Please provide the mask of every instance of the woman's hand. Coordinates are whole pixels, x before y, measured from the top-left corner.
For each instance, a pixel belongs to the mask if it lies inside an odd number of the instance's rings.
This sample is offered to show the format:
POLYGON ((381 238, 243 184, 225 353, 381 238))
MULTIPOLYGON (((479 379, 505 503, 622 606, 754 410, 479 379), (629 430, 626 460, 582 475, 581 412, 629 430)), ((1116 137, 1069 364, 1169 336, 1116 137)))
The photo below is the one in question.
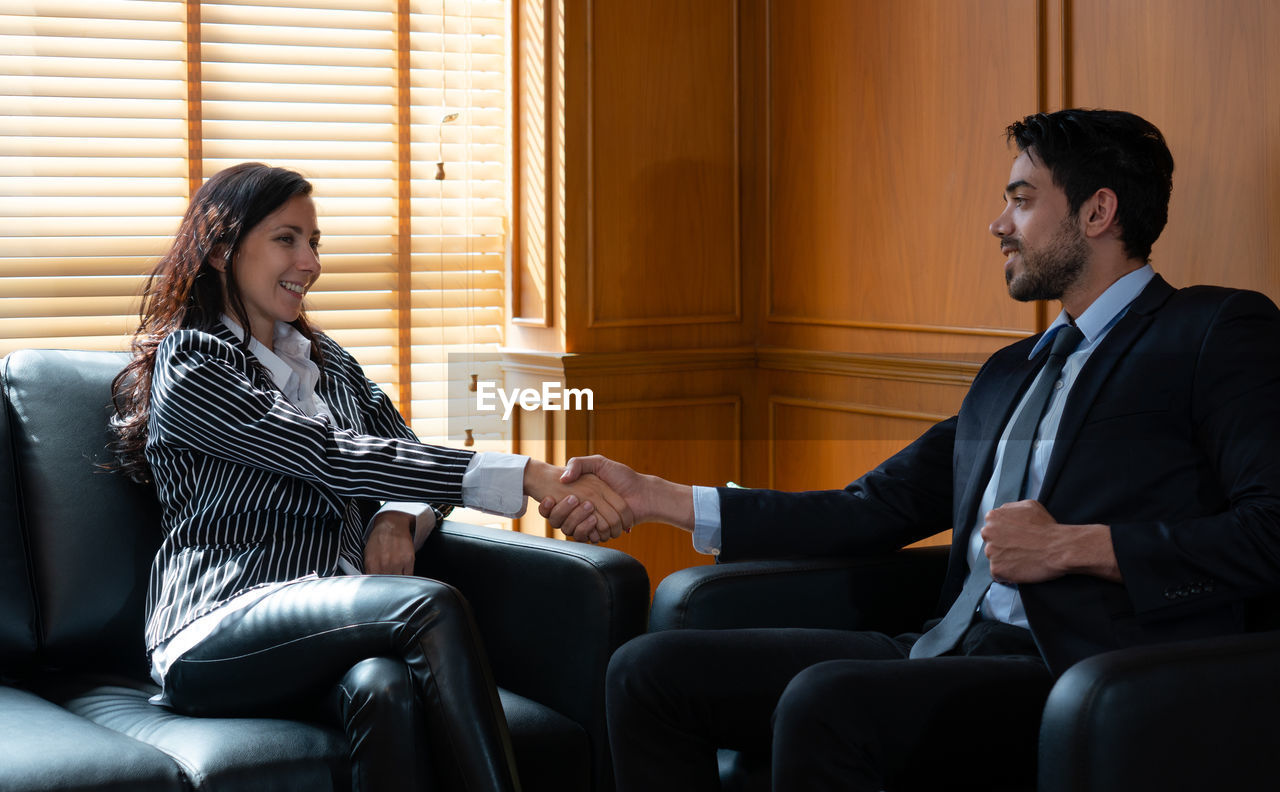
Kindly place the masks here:
POLYGON ((369 574, 394 574, 409 575, 413 574, 415 562, 414 533, 414 518, 408 514, 392 511, 376 514, 364 551, 364 573, 369 574))

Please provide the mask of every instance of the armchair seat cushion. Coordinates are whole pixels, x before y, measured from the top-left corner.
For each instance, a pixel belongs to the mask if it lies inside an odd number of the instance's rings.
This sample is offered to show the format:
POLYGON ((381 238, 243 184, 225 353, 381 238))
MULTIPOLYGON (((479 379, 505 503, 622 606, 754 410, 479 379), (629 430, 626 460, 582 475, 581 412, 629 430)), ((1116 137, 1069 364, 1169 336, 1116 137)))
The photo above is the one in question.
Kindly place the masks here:
MULTIPOLYGON (((185 716, 148 702, 158 689, 150 683, 118 678, 82 676, 63 679, 40 688, 42 698, 20 691, 5 691, 28 698, 30 707, 43 707, 48 717, 58 715, 109 740, 123 738, 136 753, 153 748, 181 769, 192 789, 211 792, 315 790, 345 790, 349 788, 346 738, 336 729, 297 720, 258 718, 202 718, 185 716)), ((590 742, 582 726, 545 706, 500 688, 499 695, 509 726, 523 789, 527 792, 585 792, 591 788, 590 742)), ((29 789, 45 789, 36 778, 29 789)), ((0 719, 2 733, 9 718, 0 719)))
POLYGON ((178 765, 162 751, 111 729, 90 722, 32 693, 9 687, 0 687, 0 744, 4 758, 0 765, 0 788, 12 792, 43 792, 47 790, 99 790, 103 792, 181 792, 188 789, 178 765))
POLYGON ((60 681, 39 691, 54 703, 92 723, 142 742, 169 756, 181 768, 192 789, 211 792, 261 790, 265 792, 288 792, 292 790, 345 790, 349 788, 348 750, 345 738, 339 731, 300 721, 262 718, 201 718, 185 716, 148 702, 158 689, 148 682, 83 677, 60 681))

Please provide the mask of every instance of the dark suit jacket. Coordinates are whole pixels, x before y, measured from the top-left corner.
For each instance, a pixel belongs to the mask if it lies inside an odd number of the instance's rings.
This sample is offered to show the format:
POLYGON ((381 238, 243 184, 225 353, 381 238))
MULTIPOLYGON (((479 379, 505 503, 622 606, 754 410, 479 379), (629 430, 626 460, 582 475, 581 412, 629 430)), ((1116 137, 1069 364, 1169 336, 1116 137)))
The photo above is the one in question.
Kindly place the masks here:
MULTIPOLYGON (((1108 523, 1124 584, 1078 575, 1020 587, 1029 623, 1047 662, 1056 673, 1097 652, 1133 645, 1245 631, 1251 602, 1280 589, 1280 310, 1262 294, 1209 286, 1175 290, 1157 275, 1087 361, 1069 395, 1039 499, 1061 524, 1108 523)), ((1036 340, 1030 337, 995 353, 980 370, 957 416, 937 424, 914 443, 841 491, 784 494, 760 490, 721 490, 723 533, 721 560, 808 555, 849 555, 888 551, 951 527, 955 529, 950 565, 940 601, 942 612, 957 597, 967 570, 965 555, 982 491, 991 474, 995 446, 1007 420, 1048 352, 1026 359, 1036 340)))

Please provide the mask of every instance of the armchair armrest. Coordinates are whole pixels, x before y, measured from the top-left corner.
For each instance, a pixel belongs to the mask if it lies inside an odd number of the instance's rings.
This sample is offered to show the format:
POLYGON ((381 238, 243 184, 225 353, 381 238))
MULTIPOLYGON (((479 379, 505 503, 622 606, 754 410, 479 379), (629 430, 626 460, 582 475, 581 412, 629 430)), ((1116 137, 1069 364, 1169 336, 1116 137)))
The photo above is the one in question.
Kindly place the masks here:
POLYGON ((871 558, 750 561, 689 568, 675 572, 662 581, 655 592, 649 625, 650 631, 681 628, 792 627, 881 630, 891 634, 915 630, 935 611, 948 556, 947 546, 907 549, 891 555, 871 558))
POLYGON ((1274 682, 1280 664, 1280 632, 1268 632, 1118 650, 1091 657, 1068 669, 1053 687, 1042 719, 1039 748, 1039 792, 1131 792, 1136 789, 1185 790, 1271 788, 1275 783, 1275 756, 1280 750, 1280 737, 1275 728, 1275 714, 1280 708, 1280 690, 1274 682))
POLYGON ((594 736, 604 737, 604 675, 613 650, 644 630, 650 586, 643 566, 632 557, 614 549, 533 536, 446 520, 431 533, 418 557, 416 573, 455 585, 470 602, 498 685, 543 704, 582 724, 594 736))

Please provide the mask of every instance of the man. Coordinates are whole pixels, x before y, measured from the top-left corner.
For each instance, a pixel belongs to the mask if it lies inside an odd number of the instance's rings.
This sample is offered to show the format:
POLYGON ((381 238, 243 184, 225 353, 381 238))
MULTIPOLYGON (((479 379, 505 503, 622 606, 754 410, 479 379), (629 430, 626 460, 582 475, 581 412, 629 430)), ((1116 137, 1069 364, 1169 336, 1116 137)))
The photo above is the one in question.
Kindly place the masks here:
MULTIPOLYGON (((573 460, 565 476, 594 471, 626 499, 638 521, 664 521, 694 531, 694 545, 724 561, 789 555, 845 555, 887 551, 949 527, 955 534, 942 599, 946 616, 920 636, 812 630, 673 631, 642 636, 621 649, 610 664, 608 698, 611 741, 621 791, 716 789, 715 747, 771 747, 775 790, 879 789, 934 762, 948 789, 990 789, 1030 779, 1042 704, 1056 675, 1085 656, 1125 646, 1242 632, 1246 603, 1280 585, 1280 311, 1260 293, 1205 287, 1173 289, 1146 262, 1166 222, 1173 161, 1158 128, 1124 112, 1071 110, 1026 117, 1006 130, 1017 147, 1002 212, 989 228, 1000 244, 1009 292, 1016 300, 1061 300, 1062 311, 1046 332, 993 354, 977 376, 959 412, 842 491, 799 493, 686 487, 638 473, 600 456, 573 460)), ((546 501, 541 511, 577 539, 606 540, 583 508, 546 501)))

